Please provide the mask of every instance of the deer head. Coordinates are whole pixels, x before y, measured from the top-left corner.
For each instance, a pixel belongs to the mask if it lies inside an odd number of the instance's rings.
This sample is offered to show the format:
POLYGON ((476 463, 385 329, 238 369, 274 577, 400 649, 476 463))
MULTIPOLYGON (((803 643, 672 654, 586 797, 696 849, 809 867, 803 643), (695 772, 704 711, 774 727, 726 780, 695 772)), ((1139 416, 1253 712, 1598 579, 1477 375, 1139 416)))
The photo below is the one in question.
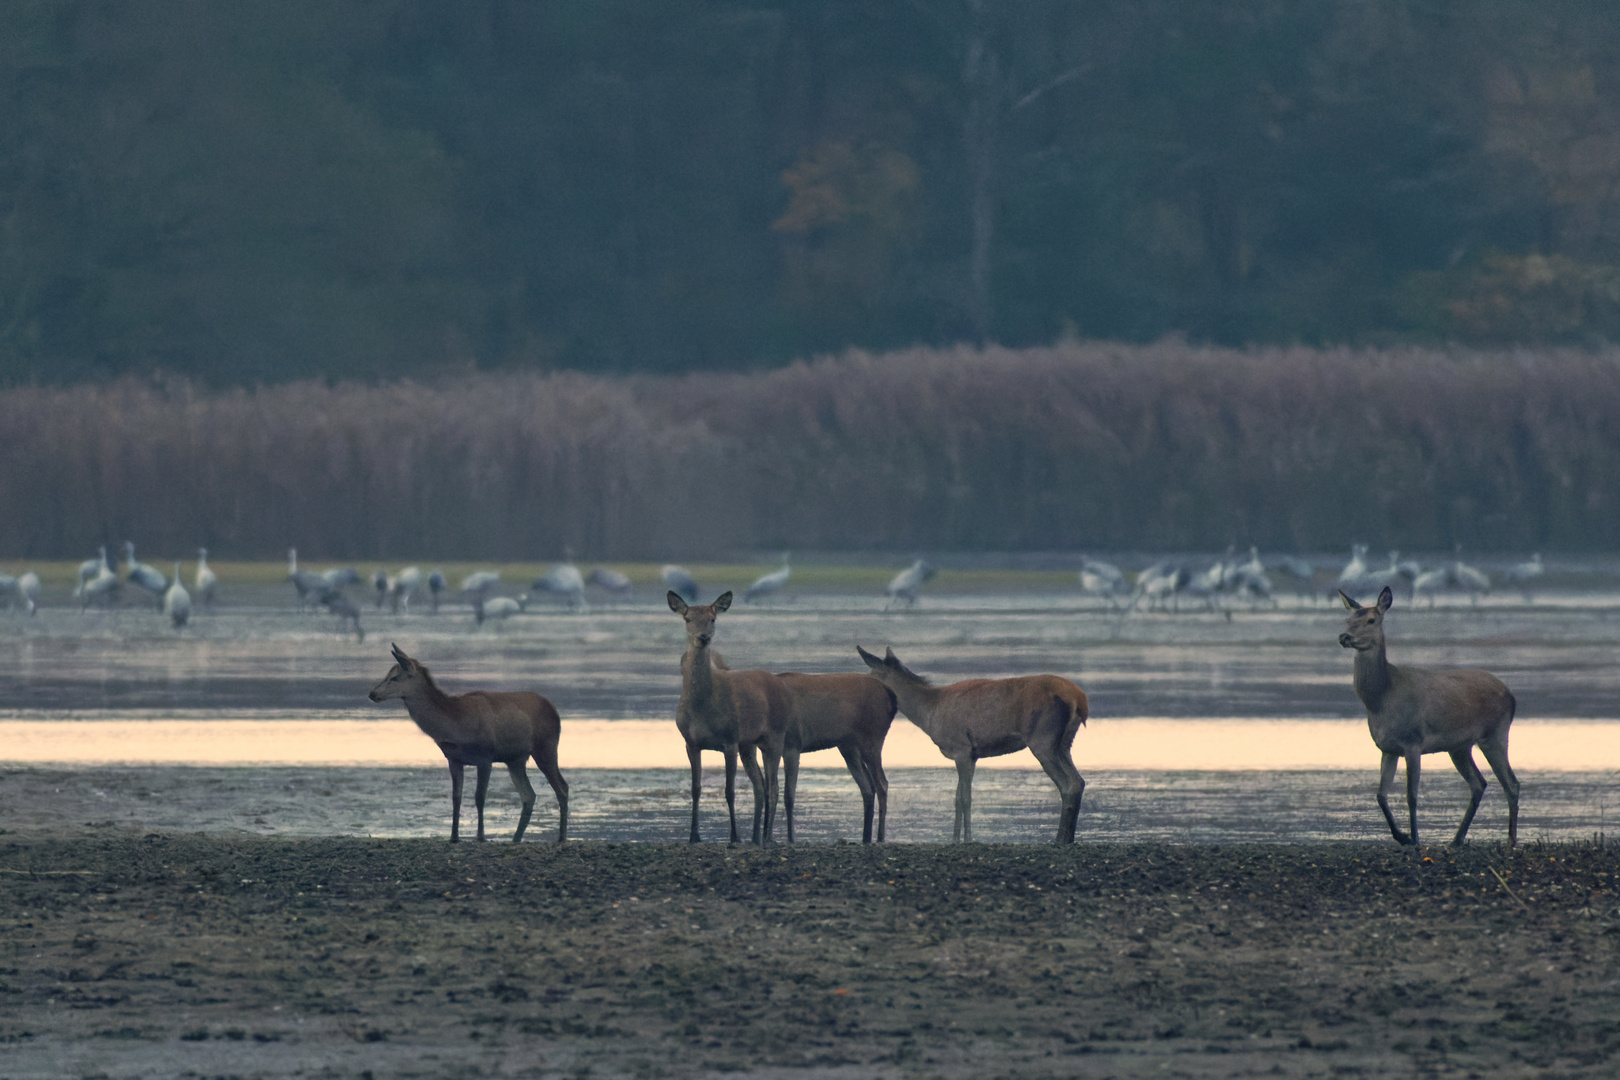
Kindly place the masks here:
POLYGON ((426 677, 426 669, 407 655, 396 645, 391 643, 391 652, 396 662, 384 679, 371 690, 368 696, 373 702, 380 702, 395 698, 403 698, 426 677))
POLYGON ((1393 596, 1391 588, 1385 586, 1372 606, 1363 607, 1341 590, 1339 594, 1343 603, 1351 612, 1347 620, 1346 631, 1340 634, 1339 641, 1342 647, 1364 652, 1378 647, 1383 641, 1382 625, 1384 614, 1392 606, 1393 596))
POLYGON ((857 652, 869 668, 871 674, 892 689, 892 681, 903 681, 917 683, 927 683, 926 679, 907 668, 896 656, 890 648, 886 648, 885 656, 881 659, 857 645, 857 652))
POLYGON ((712 605, 688 605, 675 591, 668 591, 667 598, 670 609, 684 618, 688 640, 700 647, 707 647, 713 639, 715 621, 718 614, 727 611, 731 604, 733 596, 731 590, 721 594, 712 605))

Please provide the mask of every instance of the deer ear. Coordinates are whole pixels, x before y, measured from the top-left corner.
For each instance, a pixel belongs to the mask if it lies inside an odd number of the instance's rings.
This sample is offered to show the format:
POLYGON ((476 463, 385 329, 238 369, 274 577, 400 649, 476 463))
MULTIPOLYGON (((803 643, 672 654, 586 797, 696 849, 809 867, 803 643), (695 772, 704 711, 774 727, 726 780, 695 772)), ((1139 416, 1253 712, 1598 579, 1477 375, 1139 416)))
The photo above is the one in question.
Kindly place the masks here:
POLYGON ((1377 606, 1380 611, 1388 611, 1392 605, 1393 599, 1392 589, 1388 586, 1385 586, 1379 595, 1377 602, 1377 606))
POLYGON ((898 669, 903 666, 896 656, 893 652, 891 647, 886 647, 885 657, 883 662, 888 667, 898 669))
POLYGON ((667 601, 670 609, 676 613, 684 616, 687 609, 687 605, 683 599, 675 592, 671 590, 667 594, 667 601))
POLYGON ((718 614, 727 611, 731 605, 733 597, 733 593, 728 590, 717 598, 713 606, 718 614))
POLYGON ((1359 604, 1345 593, 1342 589, 1337 591, 1345 607, 1350 610, 1355 610, 1359 608, 1359 604))
POLYGON ((856 649, 862 660, 870 667, 876 668, 883 666, 883 661, 857 644, 856 649))

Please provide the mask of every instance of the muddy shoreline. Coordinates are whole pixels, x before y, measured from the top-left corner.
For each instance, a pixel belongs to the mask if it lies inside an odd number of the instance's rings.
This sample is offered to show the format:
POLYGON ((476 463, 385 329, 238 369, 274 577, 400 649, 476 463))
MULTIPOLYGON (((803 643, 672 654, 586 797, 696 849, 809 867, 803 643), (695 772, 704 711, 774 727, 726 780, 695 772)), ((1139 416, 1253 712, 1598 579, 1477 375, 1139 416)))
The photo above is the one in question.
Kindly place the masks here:
POLYGON ((1435 847, 1416 857, 1382 841, 1284 845, 801 845, 760 850, 719 844, 456 844, 437 840, 289 839, 111 831, 97 837, 0 836, 0 1076, 709 1076, 1045 1076, 1614 1075, 1620 1036, 1620 856, 1599 844, 1435 847))

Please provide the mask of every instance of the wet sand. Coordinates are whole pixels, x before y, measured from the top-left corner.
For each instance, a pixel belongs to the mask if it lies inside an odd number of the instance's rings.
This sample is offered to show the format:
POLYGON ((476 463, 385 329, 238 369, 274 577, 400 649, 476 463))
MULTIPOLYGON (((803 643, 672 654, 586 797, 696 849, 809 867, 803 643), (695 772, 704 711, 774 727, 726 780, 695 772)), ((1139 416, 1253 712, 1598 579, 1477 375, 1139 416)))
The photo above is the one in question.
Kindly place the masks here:
POLYGON ((0 1074, 7 1077, 228 1075, 265 1077, 546 1076, 1040 1077, 1047 1076, 1613 1076, 1620 1063, 1620 857, 1594 844, 1427 848, 1420 860, 1386 841, 1281 845, 801 845, 763 849, 676 843, 448 844, 442 840, 285 839, 105 830, 101 835, 0 835, 0 1074))

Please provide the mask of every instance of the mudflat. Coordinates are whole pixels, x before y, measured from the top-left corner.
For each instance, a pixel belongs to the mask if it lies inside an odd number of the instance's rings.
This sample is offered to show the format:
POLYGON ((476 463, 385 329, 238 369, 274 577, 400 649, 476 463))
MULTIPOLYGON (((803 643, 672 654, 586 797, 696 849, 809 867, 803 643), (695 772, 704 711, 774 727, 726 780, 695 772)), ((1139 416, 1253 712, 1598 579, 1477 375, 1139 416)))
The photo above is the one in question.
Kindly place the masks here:
POLYGON ((803 845, 766 848, 652 843, 448 843, 443 840, 286 839, 109 830, 101 836, 0 835, 0 1076, 509 1076, 679 1077, 733 1074, 792 1077, 1293 1076, 1614 1076, 1620 1065, 1620 856, 1602 843, 1399 850, 1392 842, 1285 845, 803 845))

